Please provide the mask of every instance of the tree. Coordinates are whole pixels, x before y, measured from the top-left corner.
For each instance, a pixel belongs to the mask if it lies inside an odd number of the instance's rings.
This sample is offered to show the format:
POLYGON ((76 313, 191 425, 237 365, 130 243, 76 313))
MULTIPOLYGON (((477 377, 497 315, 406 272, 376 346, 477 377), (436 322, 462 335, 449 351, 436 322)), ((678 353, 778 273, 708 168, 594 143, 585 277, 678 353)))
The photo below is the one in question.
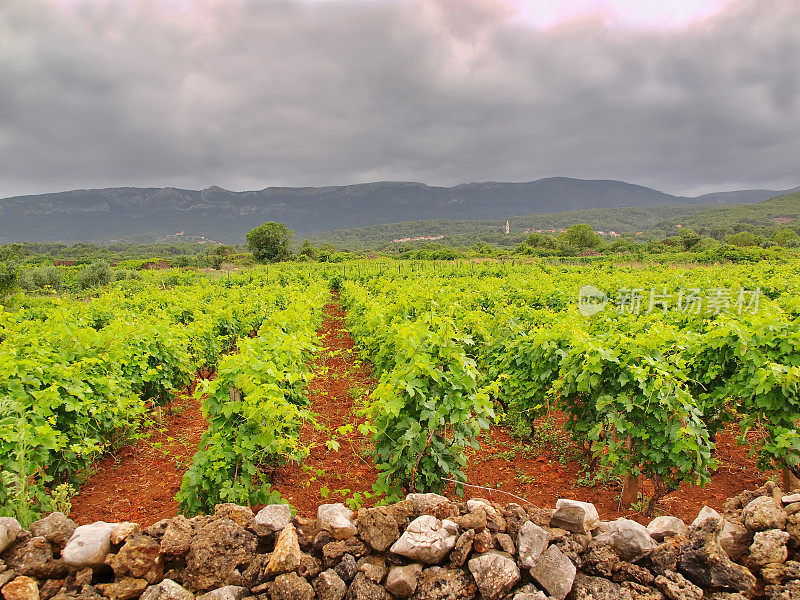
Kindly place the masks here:
POLYGON ((701 242, 702 236, 690 229, 687 228, 680 231, 679 236, 680 241, 683 246, 684 250, 690 251, 701 242))
POLYGON ((602 239, 597 235, 589 224, 577 224, 572 226, 564 233, 560 237, 562 241, 581 250, 589 248, 595 249, 602 245, 602 239))
POLYGON ((743 231, 734 235, 730 235, 725 238, 725 242, 728 244, 741 247, 755 246, 759 244, 759 238, 753 234, 747 231, 743 231))
POLYGON ((294 235, 293 231, 288 229, 284 223, 268 222, 262 224, 248 232, 246 236, 247 244, 248 249, 252 252, 255 259, 259 262, 265 262, 269 261, 274 262, 286 259, 290 256, 289 245, 290 240, 294 235))
POLYGON ((299 254, 307 257, 311 260, 315 260, 317 256, 317 252, 315 248, 311 245, 308 239, 306 239, 303 244, 299 254))
POLYGON ((782 246, 789 247, 797 247, 800 243, 800 237, 794 229, 789 228, 785 228, 775 232, 775 233, 772 237, 772 241, 782 246))

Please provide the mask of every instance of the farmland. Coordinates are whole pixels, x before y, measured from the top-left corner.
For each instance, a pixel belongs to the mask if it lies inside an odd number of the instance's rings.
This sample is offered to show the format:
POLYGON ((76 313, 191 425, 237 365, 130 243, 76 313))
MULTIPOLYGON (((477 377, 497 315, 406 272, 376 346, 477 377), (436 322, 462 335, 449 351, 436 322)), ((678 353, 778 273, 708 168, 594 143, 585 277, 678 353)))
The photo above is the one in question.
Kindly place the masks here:
MULTIPOLYGON (((189 269, 146 273, 142 279, 115 282, 89 295, 11 295, 0 313, 0 466, 3 472, 2 511, 26 522, 60 506, 87 481, 100 458, 121 454, 134 443, 167 448, 159 433, 178 401, 200 404, 204 420, 198 447, 188 448, 175 503, 184 514, 210 511, 219 502, 259 505, 282 500, 303 504, 335 497, 356 505, 399 498, 408 490, 463 492, 462 483, 484 485, 470 474, 486 448, 507 444, 506 464, 570 451, 568 472, 584 486, 630 493, 642 512, 657 511, 660 501, 682 485, 702 485, 714 479, 725 456, 751 453, 750 476, 800 465, 798 374, 800 365, 797 261, 711 266, 613 263, 403 262, 377 260, 328 265, 284 264, 238 270, 220 278, 189 269), (335 474, 313 466, 325 455, 364 465, 356 481, 316 485, 335 474), (577 299, 584 285, 600 291, 596 315, 577 299)), ((533 473, 517 472, 521 489, 533 473)))

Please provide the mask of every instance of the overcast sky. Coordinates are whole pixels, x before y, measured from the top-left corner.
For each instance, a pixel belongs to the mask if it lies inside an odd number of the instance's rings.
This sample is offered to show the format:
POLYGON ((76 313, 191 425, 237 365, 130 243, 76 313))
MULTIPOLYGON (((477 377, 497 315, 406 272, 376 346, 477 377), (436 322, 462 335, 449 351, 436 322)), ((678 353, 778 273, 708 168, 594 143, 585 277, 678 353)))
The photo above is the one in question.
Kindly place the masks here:
POLYGON ((443 185, 472 181, 527 181, 549 176, 620 179, 682 194, 752 187, 779 189, 800 185, 800 0, 194 0, 0 0, 0 196, 118 185, 203 188, 215 184, 235 191, 276 185, 332 185, 381 180, 411 180, 443 185))

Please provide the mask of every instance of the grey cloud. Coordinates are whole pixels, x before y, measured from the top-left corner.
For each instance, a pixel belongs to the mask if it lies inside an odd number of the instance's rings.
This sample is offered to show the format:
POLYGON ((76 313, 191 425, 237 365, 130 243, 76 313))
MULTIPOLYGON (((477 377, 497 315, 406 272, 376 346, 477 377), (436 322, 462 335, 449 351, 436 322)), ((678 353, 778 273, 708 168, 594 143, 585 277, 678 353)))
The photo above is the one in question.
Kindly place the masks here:
POLYGON ((800 183, 800 5, 792 0, 752 0, 738 3, 711 20, 672 33, 608 30, 592 19, 542 31, 511 20, 511 7, 505 0, 428 0, 316 3, 294 1, 196 0, 190 10, 173 10, 153 1, 63 3, 57 0, 0 0, 0 196, 71 188, 122 185, 172 185, 197 188, 215 184, 235 190, 275 185, 320 185, 386 179, 445 184, 483 180, 524 181, 552 175, 622 179, 674 192, 741 187, 789 187, 800 183))

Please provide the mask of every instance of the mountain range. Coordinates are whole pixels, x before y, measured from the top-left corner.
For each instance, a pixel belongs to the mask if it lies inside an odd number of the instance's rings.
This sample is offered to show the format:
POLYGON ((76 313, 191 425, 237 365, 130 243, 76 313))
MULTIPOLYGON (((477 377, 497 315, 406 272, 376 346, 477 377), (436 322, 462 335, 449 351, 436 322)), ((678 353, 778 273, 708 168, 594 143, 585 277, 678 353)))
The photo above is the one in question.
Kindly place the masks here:
POLYGON ((381 182, 329 187, 271 187, 256 191, 234 192, 215 186, 202 190, 126 187, 71 191, 0 199, 0 243, 28 241, 97 242, 114 240, 140 242, 173 239, 182 232, 184 239, 205 239, 229 243, 242 243, 247 231, 265 221, 283 222, 301 238, 329 231, 425 219, 470 220, 503 219, 520 215, 544 214, 583 209, 738 204, 759 202, 786 193, 779 190, 747 190, 714 193, 695 197, 674 196, 651 188, 613 180, 589 180, 555 177, 524 183, 481 182, 439 187, 412 182, 381 182))

